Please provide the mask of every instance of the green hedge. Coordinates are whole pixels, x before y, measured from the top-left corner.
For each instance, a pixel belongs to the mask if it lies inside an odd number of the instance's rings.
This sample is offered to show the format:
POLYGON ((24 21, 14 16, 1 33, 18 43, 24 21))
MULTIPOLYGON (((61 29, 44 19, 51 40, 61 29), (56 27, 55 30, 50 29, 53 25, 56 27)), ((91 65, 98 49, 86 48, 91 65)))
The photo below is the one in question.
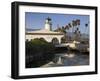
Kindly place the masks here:
POLYGON ((54 55, 55 48, 53 44, 49 43, 43 39, 33 39, 35 40, 27 41, 26 42, 26 68, 38 67, 44 64, 45 64, 53 59, 54 55))

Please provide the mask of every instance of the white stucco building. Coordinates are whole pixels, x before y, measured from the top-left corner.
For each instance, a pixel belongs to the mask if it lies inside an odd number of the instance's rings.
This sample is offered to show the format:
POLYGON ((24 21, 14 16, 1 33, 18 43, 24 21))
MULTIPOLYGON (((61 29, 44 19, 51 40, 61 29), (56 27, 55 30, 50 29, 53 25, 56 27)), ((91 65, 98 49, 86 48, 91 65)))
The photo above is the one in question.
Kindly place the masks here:
POLYGON ((42 38, 46 40, 47 42, 51 42, 57 44, 61 43, 61 40, 64 35, 64 34, 60 32, 56 32, 52 31, 52 23, 50 18, 48 18, 50 17, 46 18, 45 22, 45 26, 44 29, 33 31, 26 31, 26 39, 27 41, 31 41, 33 39, 38 38, 42 38))

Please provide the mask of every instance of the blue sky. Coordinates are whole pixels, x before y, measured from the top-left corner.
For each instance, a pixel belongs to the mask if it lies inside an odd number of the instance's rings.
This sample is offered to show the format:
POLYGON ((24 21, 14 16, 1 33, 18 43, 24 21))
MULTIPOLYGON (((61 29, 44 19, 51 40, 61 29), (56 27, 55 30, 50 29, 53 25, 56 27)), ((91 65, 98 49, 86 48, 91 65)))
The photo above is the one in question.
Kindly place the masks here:
MULTIPOLYGON (((56 30, 58 23, 60 27, 63 26, 67 25, 68 23, 72 22, 72 20, 80 19, 80 28, 79 28, 81 32, 81 33, 85 33, 89 34, 89 27, 87 27, 86 29, 85 24, 89 22, 89 18, 90 19, 88 15, 80 15, 76 14, 78 15, 70 14, 61 14, 47 13, 37 13, 29 12, 25 12, 25 24, 26 28, 31 29, 43 29, 44 28, 45 20, 48 16, 49 17, 52 19, 52 27, 53 31, 55 28, 56 30)), ((69 31, 71 31, 70 29, 69 31)))

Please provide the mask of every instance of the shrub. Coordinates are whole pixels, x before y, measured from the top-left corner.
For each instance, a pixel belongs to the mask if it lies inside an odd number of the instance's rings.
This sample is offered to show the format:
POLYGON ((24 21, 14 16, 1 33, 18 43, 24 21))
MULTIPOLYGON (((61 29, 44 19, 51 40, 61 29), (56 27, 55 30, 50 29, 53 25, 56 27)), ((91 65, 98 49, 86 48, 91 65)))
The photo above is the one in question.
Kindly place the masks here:
POLYGON ((53 44, 49 43, 43 39, 33 39, 35 40, 27 41, 26 42, 26 67, 28 68, 40 66, 48 62, 53 59, 54 55, 54 52, 55 48, 53 44))

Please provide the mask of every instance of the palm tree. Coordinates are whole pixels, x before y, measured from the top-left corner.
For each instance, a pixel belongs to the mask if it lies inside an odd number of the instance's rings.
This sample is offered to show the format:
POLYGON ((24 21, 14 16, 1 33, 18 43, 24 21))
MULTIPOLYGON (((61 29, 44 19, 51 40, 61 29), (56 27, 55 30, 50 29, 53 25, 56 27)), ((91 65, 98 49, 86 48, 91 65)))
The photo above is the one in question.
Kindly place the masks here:
POLYGON ((87 34, 87 31, 88 23, 85 24, 86 32, 87 34))
POLYGON ((79 28, 76 28, 75 32, 74 33, 74 40, 79 41, 80 41, 81 31, 80 32, 79 28))
POLYGON ((75 32, 75 40, 78 40, 81 33, 79 30, 80 23, 80 19, 76 19, 75 24, 76 27, 75 32))
POLYGON ((79 26, 76 28, 79 28, 80 24, 80 20, 78 18, 76 21, 76 26, 79 26))
POLYGON ((77 25, 80 25, 80 21, 81 20, 77 19, 77 25))
MULTIPOLYGON (((68 23, 68 27, 71 28, 72 28, 72 27, 71 23, 68 23)), ((73 32, 73 31, 72 30, 72 32, 73 32)))
POLYGON ((59 32, 60 32, 64 34, 64 37, 63 37, 65 40, 66 42, 66 34, 67 32, 66 31, 67 27, 66 29, 63 25, 62 27, 59 27, 54 31, 59 32))
MULTIPOLYGON (((65 30, 67 30, 66 33, 69 33, 68 32, 70 28, 67 24, 65 27, 65 30)), ((67 40, 69 40, 68 34, 67 34, 66 35, 67 40)))
POLYGON ((73 28, 72 27, 74 33, 75 22, 76 21, 72 20, 72 24, 73 28))
POLYGON ((66 29, 68 33, 69 27, 67 24, 65 27, 65 31, 66 29))
MULTIPOLYGON (((77 27, 79 24, 79 20, 77 18, 76 20, 72 20, 72 24, 73 28, 71 29, 73 29, 73 33, 77 31, 74 30, 77 30, 75 29, 79 27, 77 27)), ((75 35, 75 34, 74 33, 74 35, 75 35)))

